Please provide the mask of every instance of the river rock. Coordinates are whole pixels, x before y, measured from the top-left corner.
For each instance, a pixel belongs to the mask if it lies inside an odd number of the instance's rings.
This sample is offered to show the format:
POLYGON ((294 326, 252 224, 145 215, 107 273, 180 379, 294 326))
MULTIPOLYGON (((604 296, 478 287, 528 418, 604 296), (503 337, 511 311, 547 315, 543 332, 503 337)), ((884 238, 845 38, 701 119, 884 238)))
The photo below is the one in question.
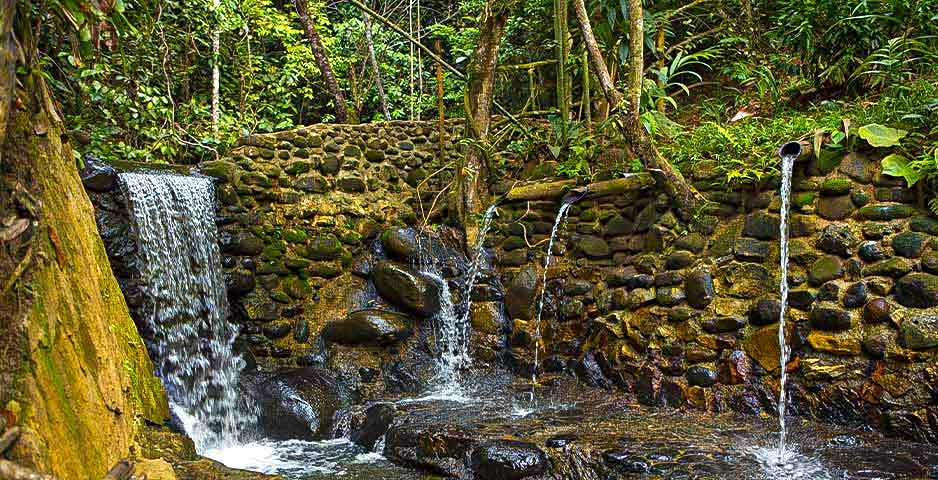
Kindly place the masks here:
POLYGON ((928 314, 912 315, 901 322, 900 329, 899 342, 903 347, 915 350, 923 350, 938 347, 938 315, 928 314))
POLYGON ((689 368, 685 374, 688 384, 692 386, 709 387, 713 386, 717 380, 717 372, 709 368, 699 365, 694 365, 689 368))
POLYGON ((763 326, 772 324, 778 322, 781 314, 781 305, 780 301, 772 299, 760 299, 750 308, 748 317, 751 324, 758 326, 763 326))
POLYGON ((863 306, 867 303, 868 293, 867 285, 863 282, 858 282, 849 286, 844 293, 843 302, 844 306, 848 308, 857 308, 863 306))
POLYGON ((778 240, 780 233, 780 220, 778 216, 762 212, 757 212, 746 217, 743 230, 743 235, 763 240, 778 240))
POLYGON ((861 219, 876 221, 887 221, 911 217, 917 213, 915 207, 905 204, 873 204, 861 208, 858 212, 861 219))
POLYGON ((921 255, 926 243, 926 235, 916 232, 903 232, 893 237, 891 243, 892 246, 897 255, 908 258, 917 258, 921 255))
POLYGON ((869 300, 864 307, 864 319, 866 323, 873 324, 885 323, 891 320, 892 306, 883 298, 880 297, 869 300))
POLYGON ((370 406, 364 411, 364 419, 360 424, 353 426, 349 434, 349 439, 356 444, 368 451, 372 451, 376 443, 386 432, 393 420, 396 412, 395 404, 389 403, 377 403, 370 406))
POLYGON ((387 431, 384 453, 387 458, 394 462, 426 469, 448 477, 457 477, 465 471, 465 461, 477 439, 477 433, 458 426, 444 424, 400 423, 395 422, 387 431))
POLYGON ((407 261, 414 259, 418 253, 418 244, 417 237, 413 229, 407 228, 392 228, 383 232, 380 238, 382 245, 387 253, 392 257, 398 260, 407 261))
POLYGON ((94 159, 90 157, 86 157, 84 161, 84 167, 80 170, 80 175, 83 186, 89 190, 97 192, 106 192, 114 189, 117 185, 117 171, 109 165, 103 162, 94 159))
POLYGON ((810 284, 816 286, 843 276, 843 265, 841 259, 835 256, 826 256, 819 259, 813 264, 808 272, 808 279, 810 284))
POLYGON ((440 286, 427 276, 415 271, 408 266, 394 261, 380 261, 375 266, 372 273, 372 279, 380 295, 392 303, 424 316, 434 315, 440 308, 440 286))
POLYGON ((811 313, 810 318, 811 326, 816 329, 830 331, 841 331, 849 329, 851 325, 850 313, 835 307, 817 306, 811 313))
POLYGON ((324 329, 322 335, 325 340, 348 345, 358 345, 381 346, 393 344, 411 335, 411 328, 412 320, 406 316, 393 312, 376 309, 366 309, 352 312, 343 320, 329 322, 324 329))
POLYGON ((832 196, 828 196, 822 197, 817 204, 817 212, 820 217, 829 220, 842 220, 848 218, 854 212, 855 208, 854 202, 850 195, 832 196))
POLYGON ((476 446, 470 456, 470 463, 476 479, 483 480, 517 480, 538 475, 544 473, 548 465, 548 458, 544 452, 533 443, 514 440, 491 440, 476 446))
POLYGON ((877 241, 866 241, 861 243, 857 253, 863 261, 870 263, 885 259, 888 255, 884 248, 877 241))
POLYGON ((904 306, 916 308, 927 308, 938 306, 938 276, 925 273, 912 273, 900 279, 896 285, 896 298, 898 302, 904 306))
POLYGON ((574 240, 576 250, 583 255, 589 258, 596 259, 608 257, 611 252, 609 245, 600 237, 592 236, 586 235, 588 236, 582 236, 574 240))
POLYGON ((861 270, 863 276, 884 276, 894 278, 899 278, 911 272, 913 268, 912 264, 909 260, 894 257, 889 259, 883 260, 864 267, 861 270))
POLYGON ((533 317, 533 313, 535 300, 540 291, 538 287, 540 280, 539 271, 532 264, 521 268, 509 284, 505 299, 505 303, 506 309, 511 319, 529 320, 533 317))
POLYGON ((697 268, 687 274, 684 280, 684 289, 686 294, 687 302, 692 307, 700 309, 707 307, 715 298, 716 294, 713 282, 712 274, 708 268, 697 268))
POLYGON ((848 225, 835 223, 831 224, 824 228, 818 240, 818 247, 822 250, 828 253, 845 257, 850 255, 853 247, 857 243, 858 239, 856 235, 848 225))
POLYGON ((252 396, 260 411, 259 425, 265 436, 274 439, 303 439, 310 440, 328 438, 331 434, 334 413, 339 408, 341 396, 334 372, 314 366, 296 369, 279 371, 263 378, 246 379, 252 396))
POLYGON ((709 333, 723 333, 734 332, 744 327, 746 323, 746 318, 739 316, 722 316, 703 321, 702 328, 709 333))

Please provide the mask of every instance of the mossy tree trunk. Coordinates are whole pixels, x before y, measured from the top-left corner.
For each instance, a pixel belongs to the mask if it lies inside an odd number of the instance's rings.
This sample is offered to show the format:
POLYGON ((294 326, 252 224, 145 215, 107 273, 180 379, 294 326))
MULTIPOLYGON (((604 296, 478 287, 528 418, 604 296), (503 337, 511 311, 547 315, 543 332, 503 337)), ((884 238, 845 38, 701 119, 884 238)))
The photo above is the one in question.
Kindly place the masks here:
POLYGON ((5 220, 13 217, 13 228, 0 224, 0 328, 0 414, 20 427, 23 433, 5 457, 34 470, 51 473, 62 479, 101 478, 114 463, 129 454, 145 419, 158 425, 168 420, 168 405, 161 384, 153 375, 153 367, 114 277, 98 232, 91 203, 84 191, 64 128, 42 73, 33 26, 41 24, 32 16, 31 3, 0 0, 0 141, 0 210, 5 220))
POLYGON ((482 204, 488 195, 487 182, 489 147, 488 141, 494 98, 498 52, 500 43, 504 29, 514 5, 513 1, 496 0, 488 2, 480 17, 479 38, 469 69, 467 89, 467 133, 473 141, 468 149, 464 164, 458 169, 457 176, 459 201, 457 206, 459 219, 465 229, 467 245, 474 245, 478 234, 478 217, 483 208, 482 204))

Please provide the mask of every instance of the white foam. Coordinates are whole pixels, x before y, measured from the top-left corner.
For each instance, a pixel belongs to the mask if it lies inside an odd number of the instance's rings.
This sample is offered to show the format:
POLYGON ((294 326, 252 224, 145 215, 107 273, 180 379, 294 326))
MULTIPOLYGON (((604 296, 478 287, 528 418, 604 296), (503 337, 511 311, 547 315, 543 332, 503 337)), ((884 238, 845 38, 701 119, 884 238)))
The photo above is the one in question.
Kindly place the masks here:
POLYGON ((814 480, 823 480, 832 478, 819 460, 807 456, 789 446, 784 449, 774 446, 770 447, 752 448, 748 451, 761 466, 765 473, 765 478, 781 478, 791 480, 809 479, 814 480))

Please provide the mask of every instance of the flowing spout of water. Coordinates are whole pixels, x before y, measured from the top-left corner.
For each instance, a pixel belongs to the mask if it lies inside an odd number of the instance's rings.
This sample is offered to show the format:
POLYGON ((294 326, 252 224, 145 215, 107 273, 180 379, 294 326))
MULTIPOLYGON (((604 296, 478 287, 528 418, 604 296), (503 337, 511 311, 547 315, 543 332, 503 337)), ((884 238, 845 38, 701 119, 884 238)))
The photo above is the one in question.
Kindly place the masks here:
POLYGON ((152 335, 148 346, 167 391, 174 412, 200 453, 219 446, 237 443, 247 428, 254 424, 255 414, 238 389, 238 381, 244 362, 232 349, 238 329, 227 321, 228 305, 216 232, 213 185, 210 179, 180 175, 121 173, 119 179, 129 205, 136 234, 143 292, 149 304, 147 323, 152 335))
POLYGON ((785 337, 786 313, 789 288, 788 283, 789 244, 788 231, 788 218, 790 203, 792 176, 794 161, 802 154, 802 145, 798 142, 790 142, 781 146, 778 153, 782 160, 781 171, 782 179, 780 193, 781 204, 780 211, 780 302, 781 302, 778 326, 778 339, 780 347, 780 387, 778 403, 779 431, 779 450, 780 460, 786 451, 786 416, 787 394, 786 390, 787 374, 786 367, 791 352, 785 337))
POLYGON ((472 303, 472 291, 483 263, 484 259, 484 244, 485 238, 491 226, 496 210, 497 202, 489 206, 485 212, 475 245, 470 253, 472 255, 466 278, 465 289, 465 302, 462 323, 467 325, 470 324, 470 319, 472 303))
MULTIPOLYGON (((534 361, 532 371, 532 384, 537 385, 537 373, 539 366, 539 354, 541 335, 540 327, 547 287, 547 282, 548 270, 551 264, 553 246, 558 232, 563 225, 570 207, 584 195, 574 197, 565 197, 561 206, 558 211, 551 233, 545 258, 542 279, 541 283, 542 287, 539 300, 535 324, 534 344, 534 361)), ((530 396, 533 401, 533 389, 530 396)))

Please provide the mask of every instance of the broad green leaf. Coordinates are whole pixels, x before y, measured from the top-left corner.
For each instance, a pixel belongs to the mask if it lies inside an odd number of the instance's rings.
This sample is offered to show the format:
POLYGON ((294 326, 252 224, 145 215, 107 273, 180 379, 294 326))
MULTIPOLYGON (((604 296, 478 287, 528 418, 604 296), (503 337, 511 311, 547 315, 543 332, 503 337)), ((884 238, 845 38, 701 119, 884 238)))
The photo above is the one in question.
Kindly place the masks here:
POLYGON ((900 140, 906 136, 908 132, 904 130, 888 127, 878 124, 868 124, 859 128, 858 135, 869 143, 874 147, 890 147, 899 145, 900 140))
POLYGON ((909 187, 918 182, 921 177, 919 172, 912 168, 907 158, 899 154, 892 154, 882 159, 881 163, 884 174, 896 177, 901 177, 906 180, 909 187))

